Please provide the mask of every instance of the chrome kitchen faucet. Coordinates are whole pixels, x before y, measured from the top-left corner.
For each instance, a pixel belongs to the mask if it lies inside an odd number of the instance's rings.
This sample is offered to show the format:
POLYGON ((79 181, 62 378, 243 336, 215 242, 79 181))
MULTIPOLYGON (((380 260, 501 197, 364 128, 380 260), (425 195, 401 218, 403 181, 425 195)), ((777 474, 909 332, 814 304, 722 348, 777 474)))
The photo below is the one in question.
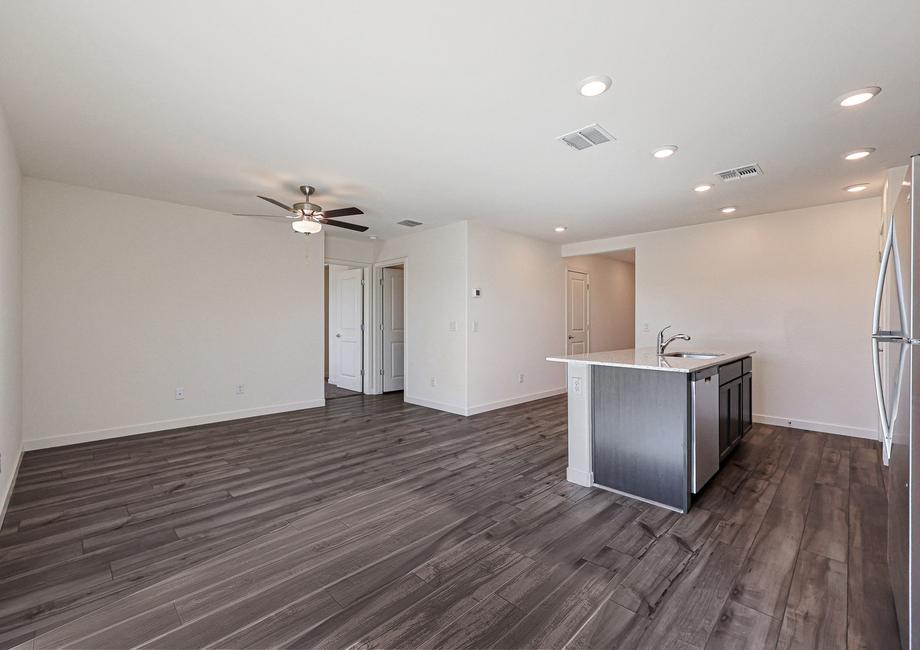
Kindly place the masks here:
POLYGON ((664 340, 664 332, 672 326, 670 325, 663 327, 658 333, 657 338, 657 352, 658 356, 663 356, 668 345, 669 345, 675 340, 691 341, 691 337, 685 334, 677 334, 672 336, 666 340, 664 340))

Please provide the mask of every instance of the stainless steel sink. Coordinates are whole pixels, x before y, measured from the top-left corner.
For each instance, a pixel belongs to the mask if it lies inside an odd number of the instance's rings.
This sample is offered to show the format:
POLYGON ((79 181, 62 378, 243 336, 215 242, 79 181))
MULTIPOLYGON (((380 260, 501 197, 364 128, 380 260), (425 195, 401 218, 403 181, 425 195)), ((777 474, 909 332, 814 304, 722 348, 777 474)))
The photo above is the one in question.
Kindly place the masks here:
POLYGON ((696 352, 670 352, 664 354, 665 357, 671 357, 706 360, 707 359, 714 359, 724 355, 724 354, 696 352))

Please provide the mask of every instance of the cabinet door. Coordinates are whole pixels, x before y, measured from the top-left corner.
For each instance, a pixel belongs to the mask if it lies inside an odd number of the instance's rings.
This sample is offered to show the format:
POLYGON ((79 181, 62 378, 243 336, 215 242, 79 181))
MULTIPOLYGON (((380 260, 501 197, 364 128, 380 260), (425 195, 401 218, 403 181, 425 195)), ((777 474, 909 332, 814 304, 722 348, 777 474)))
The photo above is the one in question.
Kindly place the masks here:
POLYGON ((729 445, 734 443, 743 435, 742 410, 743 393, 742 386, 742 378, 740 377, 731 382, 732 389, 731 398, 730 426, 729 445))
POLYGON ((719 448, 720 456, 724 453, 731 443, 731 432, 733 393, 733 383, 730 382, 721 386, 719 392, 719 448))
POLYGON ((720 456, 743 435, 742 412, 742 399, 743 395, 742 384, 742 378, 739 377, 720 386, 719 411, 719 428, 720 456))
POLYGON ((746 434, 752 426, 752 375, 749 373, 742 376, 741 381, 741 429, 742 435, 746 434))

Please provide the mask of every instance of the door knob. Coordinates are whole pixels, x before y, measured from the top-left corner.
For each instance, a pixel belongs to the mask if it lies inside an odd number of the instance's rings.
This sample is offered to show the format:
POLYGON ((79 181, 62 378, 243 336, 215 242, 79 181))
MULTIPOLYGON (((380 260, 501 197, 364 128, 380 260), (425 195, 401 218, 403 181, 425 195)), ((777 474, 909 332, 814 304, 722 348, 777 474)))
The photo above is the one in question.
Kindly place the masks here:
POLYGON ((576 338, 572 335, 569 335, 568 338, 570 340, 576 338))
POLYGON ((341 338, 341 333, 338 333, 334 336, 336 336, 336 338, 341 338))

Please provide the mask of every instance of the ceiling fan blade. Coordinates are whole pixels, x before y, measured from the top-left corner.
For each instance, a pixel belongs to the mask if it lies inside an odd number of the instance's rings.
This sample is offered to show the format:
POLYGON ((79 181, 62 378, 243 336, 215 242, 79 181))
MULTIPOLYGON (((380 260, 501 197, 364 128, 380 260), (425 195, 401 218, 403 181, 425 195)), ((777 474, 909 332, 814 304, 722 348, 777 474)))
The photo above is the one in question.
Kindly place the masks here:
POLYGON ((295 217, 284 215, 275 215, 253 214, 233 213, 233 216, 256 217, 276 219, 291 220, 295 217))
POLYGON ((293 208, 282 203, 281 202, 271 198, 259 195, 257 197, 271 203, 284 209, 289 212, 293 212, 293 208))
POLYGON ((351 207, 347 208, 326 210, 322 213, 329 218, 334 218, 364 214, 363 211, 355 207, 351 207))
POLYGON ((324 219, 320 220, 316 220, 320 223, 327 226, 332 226, 339 227, 351 230, 360 232, 364 232, 368 230, 368 227, 349 223, 336 221, 329 219, 324 219))

